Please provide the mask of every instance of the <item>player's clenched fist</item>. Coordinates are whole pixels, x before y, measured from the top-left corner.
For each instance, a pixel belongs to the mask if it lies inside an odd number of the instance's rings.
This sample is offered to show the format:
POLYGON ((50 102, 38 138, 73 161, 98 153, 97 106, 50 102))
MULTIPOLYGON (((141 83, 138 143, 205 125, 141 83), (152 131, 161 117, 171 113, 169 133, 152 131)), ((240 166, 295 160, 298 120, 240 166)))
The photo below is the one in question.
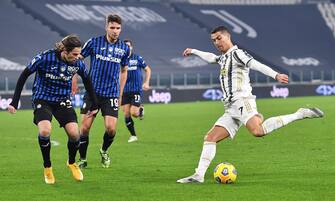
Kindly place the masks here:
POLYGON ((192 53, 192 48, 186 48, 183 53, 183 56, 188 56, 192 54, 191 51, 192 53))

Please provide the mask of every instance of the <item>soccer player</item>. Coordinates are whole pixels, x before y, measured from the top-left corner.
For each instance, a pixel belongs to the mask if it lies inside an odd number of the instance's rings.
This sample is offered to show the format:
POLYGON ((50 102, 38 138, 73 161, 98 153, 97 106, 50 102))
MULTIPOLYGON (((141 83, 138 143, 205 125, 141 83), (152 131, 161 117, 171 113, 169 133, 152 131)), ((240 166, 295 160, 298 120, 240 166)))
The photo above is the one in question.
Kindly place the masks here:
POLYGON ((131 116, 136 118, 143 119, 144 115, 144 108, 141 103, 142 89, 146 92, 149 88, 149 82, 151 75, 151 69, 146 63, 142 57, 138 55, 133 52, 133 42, 126 38, 125 42, 130 48, 130 54, 128 67, 127 80, 125 85, 121 104, 125 118, 125 123, 131 135, 128 142, 134 142, 138 140, 135 130, 134 126, 134 122, 131 116), (145 72, 145 78, 143 83, 142 70, 146 71, 145 72))
MULTIPOLYGON (((109 168, 111 161, 107 151, 113 141, 116 134, 116 128, 118 115, 119 99, 121 98, 127 77, 128 58, 130 53, 129 47, 122 40, 118 39, 121 32, 121 18, 117 15, 107 15, 105 29, 107 34, 98 37, 94 37, 88 40, 84 46, 81 54, 83 58, 90 56, 91 62, 90 71, 90 75, 98 100, 98 104, 104 120, 105 131, 103 137, 103 142, 100 151, 101 159, 101 163, 104 168, 109 168)), ((95 118, 95 116, 88 117, 83 115, 80 129, 81 133, 81 142, 79 149, 80 159, 77 163, 81 168, 85 168, 87 165, 87 161, 86 156, 89 143, 89 132, 95 118)), ((90 107, 91 103, 90 97, 86 94, 84 97, 84 102, 81 109, 81 113, 85 114, 90 107)))
POLYGON ((97 112, 97 100, 86 68, 83 62, 79 58, 81 50, 81 43, 79 38, 74 35, 69 35, 56 44, 56 48, 44 52, 35 56, 19 77, 12 100, 7 110, 12 114, 16 113, 22 89, 27 78, 32 74, 36 72, 33 87, 32 103, 34 111, 34 122, 37 126, 39 131, 38 139, 44 162, 44 175, 46 184, 55 184, 55 178, 53 174, 50 156, 51 142, 50 144, 51 124, 52 116, 54 116, 59 123, 64 129, 68 136, 68 158, 67 165, 72 172, 74 178, 79 181, 83 181, 83 175, 80 169, 75 162, 75 158, 79 145, 79 141, 80 137, 76 114, 71 104, 70 95, 71 97, 71 84, 73 75, 77 73, 81 76, 86 89, 93 98, 93 103, 90 109, 90 116, 97 112))
POLYGON ((199 162, 194 174, 188 177, 177 180, 178 183, 189 183, 194 182, 203 183, 205 174, 216 153, 216 143, 229 137, 233 139, 242 124, 244 124, 250 133, 257 137, 262 137, 268 135, 273 131, 282 127, 294 121, 309 118, 316 118, 323 117, 323 112, 317 108, 300 108, 294 113, 280 116, 272 117, 264 121, 262 115, 258 113, 255 98, 255 96, 251 94, 252 88, 250 84, 249 73, 250 69, 256 70, 269 76, 281 83, 288 83, 288 76, 277 72, 273 70, 269 67, 257 61, 249 54, 232 43, 231 39, 231 35, 228 29, 222 25, 213 29, 211 33, 211 39, 216 48, 220 51, 221 55, 216 55, 212 53, 200 51, 195 49, 188 48, 184 50, 183 56, 196 55, 210 63, 217 63, 221 66, 220 75, 221 86, 223 93, 223 100, 225 108, 225 113, 220 117, 209 131, 205 137, 202 151, 199 162))

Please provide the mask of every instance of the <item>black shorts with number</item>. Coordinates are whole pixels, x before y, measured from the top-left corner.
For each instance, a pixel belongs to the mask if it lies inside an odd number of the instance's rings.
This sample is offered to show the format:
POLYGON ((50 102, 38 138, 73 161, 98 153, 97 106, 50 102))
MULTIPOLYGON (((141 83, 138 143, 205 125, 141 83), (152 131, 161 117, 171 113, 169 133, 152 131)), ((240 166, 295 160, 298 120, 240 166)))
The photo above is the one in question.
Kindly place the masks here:
POLYGON ((124 93, 122 97, 122 101, 121 105, 125 105, 128 104, 133 105, 139 107, 141 104, 141 96, 140 92, 126 92, 128 93, 124 93))
POLYGON ((37 100, 33 102, 34 116, 34 120, 33 120, 36 125, 41 121, 44 120, 52 121, 52 116, 54 116, 59 123, 60 127, 64 127, 67 123, 74 122, 78 123, 77 122, 77 116, 75 111, 72 106, 72 104, 70 100, 68 100, 60 102, 51 102, 43 100, 37 100))
MULTIPOLYGON (((99 108, 101 110, 102 116, 112 116, 117 118, 118 116, 118 98, 114 97, 108 98, 110 97, 105 97, 97 96, 99 108)), ((86 114, 89 110, 92 104, 92 102, 88 95, 86 94, 85 93, 83 100, 83 104, 81 108, 81 114, 86 114)), ((96 117, 96 114, 95 115, 96 117)))

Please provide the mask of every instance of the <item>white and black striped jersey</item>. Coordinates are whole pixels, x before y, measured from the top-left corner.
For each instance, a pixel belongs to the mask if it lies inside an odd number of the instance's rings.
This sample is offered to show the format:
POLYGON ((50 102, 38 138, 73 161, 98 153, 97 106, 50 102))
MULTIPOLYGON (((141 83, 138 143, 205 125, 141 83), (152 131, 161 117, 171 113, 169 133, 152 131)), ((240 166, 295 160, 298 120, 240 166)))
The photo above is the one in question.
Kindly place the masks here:
POLYGON ((250 68, 248 67, 248 63, 254 58, 245 51, 238 48, 236 45, 231 48, 224 54, 217 56, 217 63, 221 66, 220 71, 220 77, 219 75, 222 90, 223 92, 223 100, 226 102, 230 102, 242 97, 248 97, 252 96, 252 88, 250 84, 250 80, 249 75, 250 68))
POLYGON ((191 54, 197 55, 204 60, 210 63, 218 63, 220 66, 220 74, 219 78, 221 83, 221 87, 223 92, 223 101, 227 103, 231 102, 238 99, 242 97, 253 97, 252 92, 252 88, 250 82, 249 73, 250 69, 256 70, 262 73, 275 79, 278 73, 266 65, 259 62, 244 50, 240 49, 235 45, 229 49, 226 53, 218 56, 214 54, 209 52, 205 52, 195 49, 191 49, 191 54))

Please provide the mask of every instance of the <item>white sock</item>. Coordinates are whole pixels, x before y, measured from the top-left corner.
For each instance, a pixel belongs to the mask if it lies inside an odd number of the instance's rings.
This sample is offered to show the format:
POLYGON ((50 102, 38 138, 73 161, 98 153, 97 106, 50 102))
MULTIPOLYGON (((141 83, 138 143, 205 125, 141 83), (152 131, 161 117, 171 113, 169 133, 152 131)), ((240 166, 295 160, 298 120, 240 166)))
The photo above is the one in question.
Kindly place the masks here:
POLYGON ((198 166, 196 170, 196 174, 203 178, 211 162, 215 156, 216 152, 216 142, 211 142, 205 141, 203 147, 199 162, 198 166))
POLYGON ((294 121, 299 120, 303 118, 301 114, 296 112, 296 113, 285 115, 274 117, 272 117, 266 120, 262 123, 263 131, 264 129, 264 134, 267 134, 288 124, 294 121))

